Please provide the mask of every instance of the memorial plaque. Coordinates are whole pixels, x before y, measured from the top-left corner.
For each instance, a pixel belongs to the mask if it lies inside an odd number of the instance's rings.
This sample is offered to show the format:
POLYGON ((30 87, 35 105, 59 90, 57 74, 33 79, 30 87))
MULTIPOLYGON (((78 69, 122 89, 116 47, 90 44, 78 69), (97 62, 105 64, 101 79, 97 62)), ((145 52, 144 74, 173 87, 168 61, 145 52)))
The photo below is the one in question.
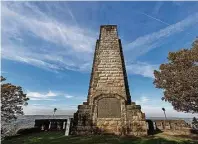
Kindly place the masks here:
POLYGON ((97 109, 98 118, 120 118, 121 116, 121 103, 119 99, 115 98, 103 98, 99 100, 98 103, 98 111, 97 109))

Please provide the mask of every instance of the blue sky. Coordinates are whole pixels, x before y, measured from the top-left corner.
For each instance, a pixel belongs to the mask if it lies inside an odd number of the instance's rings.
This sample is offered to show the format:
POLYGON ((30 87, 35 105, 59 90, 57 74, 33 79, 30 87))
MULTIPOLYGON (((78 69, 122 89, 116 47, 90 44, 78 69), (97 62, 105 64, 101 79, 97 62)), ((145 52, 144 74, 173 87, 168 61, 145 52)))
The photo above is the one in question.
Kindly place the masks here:
POLYGON ((153 83, 153 70, 158 68, 161 63, 167 62, 167 56, 169 51, 176 51, 182 48, 190 48, 192 43, 198 35, 198 2, 164 2, 161 1, 157 2, 2 2, 1 9, 2 15, 1 28, 2 43, 1 52, 1 71, 3 76, 7 78, 7 81, 16 85, 20 85, 30 98, 29 105, 24 108, 25 114, 51 114, 55 106, 58 109, 57 114, 73 114, 76 110, 77 106, 86 100, 88 89, 96 39, 98 39, 100 25, 109 24, 116 24, 118 27, 118 32, 122 42, 130 89, 132 100, 141 105, 143 111, 148 116, 163 116, 162 107, 167 108, 167 116, 190 117, 194 115, 174 111, 170 103, 161 102, 162 90, 156 89, 153 83))

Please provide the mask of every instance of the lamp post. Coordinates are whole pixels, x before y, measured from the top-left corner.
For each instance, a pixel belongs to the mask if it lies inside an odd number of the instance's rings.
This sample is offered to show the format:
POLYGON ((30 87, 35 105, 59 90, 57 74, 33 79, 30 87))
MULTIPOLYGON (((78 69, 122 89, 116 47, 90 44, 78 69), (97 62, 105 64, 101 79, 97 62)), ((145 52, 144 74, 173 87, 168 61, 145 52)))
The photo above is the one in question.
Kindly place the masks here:
POLYGON ((55 114, 55 113, 57 110, 57 108, 54 108, 54 109, 53 118, 55 114))
POLYGON ((165 126, 165 120, 167 120, 166 113, 165 112, 165 108, 162 108, 162 109, 164 112, 165 117, 164 122, 164 130, 165 128, 166 124, 165 126))

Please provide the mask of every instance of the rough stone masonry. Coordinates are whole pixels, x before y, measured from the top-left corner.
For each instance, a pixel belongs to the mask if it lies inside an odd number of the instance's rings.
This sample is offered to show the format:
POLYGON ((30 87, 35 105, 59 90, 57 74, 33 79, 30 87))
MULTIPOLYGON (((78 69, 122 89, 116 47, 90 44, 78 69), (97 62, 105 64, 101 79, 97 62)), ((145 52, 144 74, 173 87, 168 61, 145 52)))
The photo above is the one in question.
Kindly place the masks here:
POLYGON ((102 133, 107 133, 119 135, 129 135, 140 136, 147 135, 147 125, 145 119, 145 114, 141 112, 141 107, 133 102, 131 102, 131 97, 130 95, 127 77, 122 49, 121 41, 118 36, 117 25, 102 25, 100 28, 100 34, 99 38, 96 43, 94 58, 89 89, 87 102, 84 102, 83 105, 79 105, 77 111, 74 115, 74 119, 73 123, 72 132, 74 134, 80 135, 102 133))

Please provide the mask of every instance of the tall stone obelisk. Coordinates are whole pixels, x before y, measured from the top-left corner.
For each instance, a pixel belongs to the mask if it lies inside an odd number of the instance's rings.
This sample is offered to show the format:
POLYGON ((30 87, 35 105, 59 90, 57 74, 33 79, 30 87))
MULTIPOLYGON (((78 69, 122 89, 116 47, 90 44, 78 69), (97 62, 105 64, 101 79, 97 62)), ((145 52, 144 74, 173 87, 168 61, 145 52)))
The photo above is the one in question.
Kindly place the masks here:
POLYGON ((121 41, 118 36, 117 27, 116 25, 104 25, 100 27, 100 34, 99 38, 96 42, 94 58, 89 89, 87 102, 85 102, 81 105, 78 106, 78 111, 74 115, 73 134, 86 134, 105 133, 109 133, 129 135, 147 135, 147 129, 146 125, 145 116, 141 111, 141 107, 133 102, 131 102, 131 98, 128 84, 127 77, 122 49, 121 41))
POLYGON ((107 26, 101 26, 99 40, 97 40, 96 45, 94 59, 92 72, 89 91, 88 98, 88 100, 89 104, 93 104, 93 98, 101 94, 108 93, 114 94, 118 94, 123 97, 126 101, 127 103, 131 102, 127 78, 124 61, 122 49, 121 45, 121 41, 118 37, 117 27, 114 25, 109 25, 107 26))

